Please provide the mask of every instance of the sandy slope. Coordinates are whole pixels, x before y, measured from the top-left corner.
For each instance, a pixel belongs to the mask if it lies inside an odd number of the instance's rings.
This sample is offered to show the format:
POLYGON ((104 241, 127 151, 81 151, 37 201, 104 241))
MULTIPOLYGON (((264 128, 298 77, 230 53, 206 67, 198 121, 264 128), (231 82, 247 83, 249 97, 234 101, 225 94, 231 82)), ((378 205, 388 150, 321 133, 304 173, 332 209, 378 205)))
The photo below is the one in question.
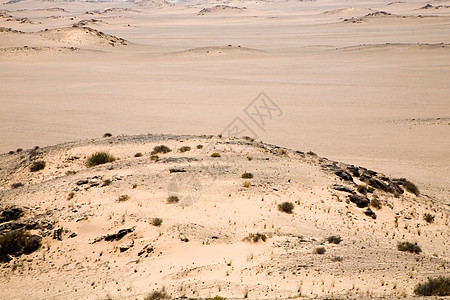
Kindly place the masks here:
MULTIPOLYGON (((425 197, 405 192, 397 196, 379 189, 367 195, 370 199, 377 198, 382 202, 382 209, 372 208, 378 218, 372 219, 347 198, 349 194, 330 188, 334 184, 344 185, 353 190, 362 177, 353 176, 353 182, 340 179, 334 172, 348 166, 309 154, 245 140, 186 136, 126 136, 74 142, 17 154, 0 155, 2 208, 12 204, 26 208, 24 216, 15 223, 29 224, 30 220, 40 223, 33 232, 44 236, 42 248, 33 254, 20 256, 3 265, 0 286, 4 299, 68 299, 103 299, 108 295, 114 299, 141 299, 150 292, 164 287, 174 297, 204 297, 218 295, 234 298, 243 298, 247 292, 250 299, 322 297, 411 297, 413 286, 427 277, 447 274, 449 266, 448 208, 425 197), (86 157, 98 150, 108 151, 117 158, 115 162, 91 168, 85 166, 86 157), (417 241, 423 250, 421 254, 400 253, 396 248, 397 241, 417 241), (155 145, 168 145, 173 152, 159 155, 159 162, 151 160, 150 152, 155 145), (129 228, 135 230, 116 241, 98 240, 103 236, 129 228), (269 238, 256 244, 242 240, 251 233, 263 233, 269 238), (284 201, 295 202, 293 215, 278 211, 277 205, 284 201), (33 173, 28 170, 31 163, 39 160, 47 161, 46 169, 33 173), (340 235, 343 241, 339 244, 330 244, 324 240, 331 235, 340 235), (166 203, 168 195, 178 195, 184 205, 166 203), (422 219, 425 212, 435 214, 435 221, 429 225, 422 219), (158 228, 150 224, 155 216, 164 221, 158 228), (241 179, 243 172, 252 172, 254 179, 241 179), (314 249, 325 246, 326 254, 314 254, 314 249), (182 153, 175 149, 188 145, 192 150, 182 153), (11 189, 10 183, 23 182, 23 187, 11 189), (221 158, 210 158, 212 152, 220 152, 221 158), (61 228, 61 240, 55 239, 55 232, 61 228), (128 200, 120 202, 118 197, 125 194, 129 196, 128 200), (185 173, 170 173, 171 169, 185 170, 185 173), (251 183, 250 187, 242 187, 245 180, 251 183), (103 185, 106 179, 112 180, 110 185, 103 185), (192 203, 183 197, 191 195, 192 203), (133 157, 139 151, 143 157, 133 157)), ((384 178, 382 173, 373 178, 384 178)))

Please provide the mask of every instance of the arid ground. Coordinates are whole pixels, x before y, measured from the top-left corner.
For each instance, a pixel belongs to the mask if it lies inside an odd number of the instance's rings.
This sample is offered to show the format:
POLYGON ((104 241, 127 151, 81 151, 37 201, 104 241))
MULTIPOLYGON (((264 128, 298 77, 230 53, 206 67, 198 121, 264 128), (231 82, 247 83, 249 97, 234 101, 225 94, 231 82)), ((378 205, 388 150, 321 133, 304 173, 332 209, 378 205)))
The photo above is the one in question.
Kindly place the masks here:
POLYGON ((0 299, 140 299, 164 287, 170 296, 195 298, 215 296, 258 299, 328 297, 342 298, 413 297, 415 285, 430 276, 448 275, 450 256, 449 204, 450 190, 450 1, 351 1, 329 0, 305 1, 193 1, 167 2, 156 0, 115 1, 3 0, 0 5, 0 153, 0 236, 22 229, 40 238, 40 247, 28 254, 17 252, 4 255, 0 276, 0 299), (117 160, 98 166, 86 167, 86 160, 97 151, 109 151, 117 160), (418 255, 397 250, 398 242, 417 242, 422 251, 418 255), (283 201, 295 204, 291 214, 277 210, 283 201), (172 152, 156 154, 150 154, 156 145, 167 145, 172 152), (178 195, 182 203, 166 203, 171 194, 178 195), (342 243, 328 243, 327 237, 340 235, 342 243), (255 243, 244 239, 251 234, 265 239, 255 243), (420 193, 408 191, 409 182, 418 187, 420 193), (42 170, 32 170, 42 160, 46 163, 42 170), (316 254, 317 247, 325 247, 325 254, 316 254), (241 178, 244 172, 252 173, 253 178, 241 178), (154 217, 163 221, 155 227, 154 217), (189 145, 190 151, 178 150, 189 145))

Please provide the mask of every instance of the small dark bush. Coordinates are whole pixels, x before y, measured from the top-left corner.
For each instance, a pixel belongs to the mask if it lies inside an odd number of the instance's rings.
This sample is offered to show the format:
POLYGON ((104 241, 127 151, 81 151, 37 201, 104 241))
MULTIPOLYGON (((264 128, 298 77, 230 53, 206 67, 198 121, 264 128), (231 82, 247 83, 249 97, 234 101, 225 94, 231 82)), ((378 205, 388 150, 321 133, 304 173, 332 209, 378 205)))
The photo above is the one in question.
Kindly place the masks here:
POLYGON ((160 226, 162 224, 163 220, 160 218, 153 218, 152 221, 152 225, 156 226, 160 226))
POLYGON ((152 161, 159 161, 159 156, 157 155, 151 155, 151 157, 150 157, 152 161))
POLYGON ((115 159, 112 155, 107 152, 97 152, 93 154, 87 159, 86 165, 89 167, 91 167, 107 163, 115 161, 115 159))
POLYGON ((281 212, 290 213, 288 214, 292 213, 293 207, 294 209, 294 204, 291 202, 284 202, 278 205, 278 210, 283 211, 281 212))
POLYGON ((307 154, 311 156, 317 156, 317 154, 311 151, 308 151, 307 154))
POLYGON ((0 255, 13 254, 15 254, 21 251, 26 245, 29 235, 28 233, 22 230, 14 230, 16 231, 11 231, 0 237, 0 255))
POLYGON ((15 151, 9 151, 8 153, 11 155, 15 153, 15 151))
POLYGON ((253 178, 253 174, 251 173, 246 172, 244 173, 243 173, 241 177, 245 179, 249 179, 253 178))
POLYGON ((110 133, 106 133, 102 136, 105 138, 108 137, 112 137, 112 134, 110 133))
POLYGON ((397 244, 397 248, 399 251, 403 251, 418 254, 423 251, 420 248, 417 243, 404 242, 400 242, 397 244))
POLYGON ((19 148, 15 151, 18 153, 22 152, 24 150, 21 148, 19 148))
POLYGON ((135 154, 134 157, 142 157, 143 155, 143 154, 139 152, 135 154))
POLYGON ((170 299, 170 295, 167 294, 164 289, 160 291, 154 291, 146 296, 144 299, 145 300, 159 300, 170 299))
POLYGON ((424 219, 427 223, 431 223, 434 222, 435 217, 436 216, 429 213, 425 213, 423 217, 424 219))
POLYGON ((179 198, 177 196, 171 195, 173 196, 169 196, 167 200, 168 203, 177 203, 179 202, 179 198))
POLYGON ((195 147, 198 149, 202 149, 203 147, 203 145, 200 145, 200 144, 195 147))
POLYGON ((370 206, 371 206, 377 209, 381 209, 382 208, 382 204, 380 200, 375 198, 373 200, 372 198, 370 202, 370 206))
POLYGON ((214 153, 212 154, 211 155, 212 158, 218 158, 222 156, 218 153, 214 153))
POLYGON ((358 185, 357 187, 357 191, 362 194, 364 195, 367 194, 368 191, 366 186, 364 185, 358 185))
POLYGON ((160 146, 155 146, 152 152, 150 153, 153 155, 155 155, 161 153, 163 154, 171 152, 171 149, 168 147, 164 145, 158 145, 160 146))
POLYGON ((418 284, 415 288, 413 292, 417 295, 428 296, 449 296, 450 294, 450 277, 446 277, 440 276, 441 277, 433 278, 428 278, 428 282, 418 284))
POLYGON ((46 162, 44 161, 34 161, 32 165, 30 167, 30 171, 32 172, 36 172, 45 168, 46 164, 46 162))
POLYGON ((24 184, 20 182, 16 183, 11 184, 11 188, 15 189, 20 187, 24 186, 24 184))
POLYGON ((342 240, 343 239, 339 236, 329 236, 328 238, 327 236, 327 241, 328 243, 339 244, 342 240))
POLYGON ((250 233, 245 239, 244 237, 244 241, 256 243, 258 243, 260 240, 264 242, 267 240, 267 236, 265 234, 255 233, 257 234, 250 233))
POLYGON ((343 261, 343 258, 339 256, 338 256, 331 258, 331 261, 334 262, 339 262, 343 261))
POLYGON ((191 150, 191 147, 187 146, 182 146, 184 147, 179 148, 179 152, 183 153, 191 150))
POLYGON ((108 186, 112 184, 112 180, 108 179, 107 179, 103 181, 102 186, 108 186))
POLYGON ((399 178, 401 179, 394 179, 397 183, 403 186, 408 192, 412 193, 417 196, 421 195, 420 194, 420 192, 418 188, 415 184, 404 178, 399 178))
POLYGON ((327 250, 323 247, 316 247, 314 251, 315 254, 324 254, 326 251, 327 250))

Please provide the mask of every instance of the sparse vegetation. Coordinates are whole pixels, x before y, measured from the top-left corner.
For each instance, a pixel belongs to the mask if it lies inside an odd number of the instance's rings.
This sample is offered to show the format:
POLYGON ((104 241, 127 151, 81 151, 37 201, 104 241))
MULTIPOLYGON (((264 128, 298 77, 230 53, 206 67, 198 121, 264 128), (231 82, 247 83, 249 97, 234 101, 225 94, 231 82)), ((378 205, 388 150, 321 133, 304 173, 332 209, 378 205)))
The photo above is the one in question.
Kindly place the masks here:
POLYGON ((45 168, 46 164, 46 162, 44 161, 34 161, 30 167, 30 171, 32 172, 36 172, 45 168))
POLYGON ((178 196, 171 195, 173 196, 169 196, 167 200, 168 203, 178 203, 179 201, 179 200, 178 196))
POLYGON ((69 193, 67 199, 68 200, 70 200, 74 198, 75 194, 76 193, 72 191, 72 192, 69 193))
POLYGON ((243 173, 241 177, 245 179, 249 179, 253 178, 253 174, 251 173, 246 172, 244 173, 243 173))
POLYGON ((358 185, 357 187, 357 191, 362 194, 365 195, 367 194, 368 190, 366 185, 358 185))
POLYGON ((371 206, 379 210, 380 209, 382 208, 382 204, 380 200, 375 198, 373 198, 372 200, 371 198, 370 205, 371 206))
POLYGON ((266 242, 265 241, 267 240, 267 236, 265 234, 255 233, 257 234, 250 233, 250 234, 242 240, 249 242, 258 243, 260 241, 266 242))
POLYGON ((108 179, 106 179, 105 181, 104 179, 102 186, 108 186, 112 184, 112 180, 108 179))
POLYGON ((333 262, 342 262, 343 260, 343 258, 339 256, 334 256, 336 257, 332 257, 331 260, 333 262))
POLYGON ((209 297, 205 298, 205 300, 226 300, 227 298, 216 295, 217 296, 211 297, 213 298, 209 297))
POLYGON ((102 136, 105 137, 103 138, 112 137, 112 134, 110 133, 106 133, 102 136))
POLYGON ((41 237, 37 236, 31 236, 27 231, 19 229, 17 230, 11 231, 1 236, 0 237, 0 262, 6 262, 10 260, 9 255, 13 255, 28 254, 33 252, 37 250, 41 245, 41 237))
POLYGON ((7 152, 11 155, 15 153, 15 151, 14 151, 10 150, 12 151, 7 152))
POLYGON ((399 242, 397 245, 397 249, 400 251, 408 252, 418 254, 423 251, 421 249, 415 241, 415 243, 407 242, 399 242))
POLYGON ((134 157, 142 157, 143 155, 143 154, 139 152, 135 154, 134 157))
POLYGON ((14 189, 24 186, 24 184, 20 182, 16 183, 11 184, 11 188, 14 189))
POLYGON ((244 181, 243 183, 243 187, 248 188, 251 186, 251 183, 247 181, 244 181))
POLYGON ((146 296, 144 299, 145 300, 159 300, 170 299, 170 295, 167 294, 164 289, 160 291, 154 291, 146 296))
POLYGON ((425 213, 423 217, 424 220, 428 223, 433 223, 435 219, 435 215, 433 215, 429 213, 425 213))
POLYGON ((15 151, 18 153, 22 152, 24 150, 21 148, 19 148, 15 151))
POLYGON ((150 153, 153 155, 155 155, 161 153, 163 154, 171 152, 171 149, 168 147, 164 145, 158 145, 160 146, 155 146, 152 152, 150 153))
POLYGON ((317 154, 311 151, 308 151, 307 154, 311 156, 317 156, 317 154))
POLYGON ((216 152, 214 153, 212 153, 211 156, 213 158, 218 158, 222 156, 218 153, 216 152))
POLYGON ((151 155, 151 157, 150 157, 152 161, 159 161, 159 156, 157 155, 151 155))
POLYGON ((157 226, 157 227, 161 225, 163 221, 161 218, 153 218, 151 223, 152 223, 153 226, 157 226))
POLYGON ((420 192, 418 188, 415 184, 404 178, 399 178, 401 179, 394 179, 394 181, 401 185, 409 192, 417 196, 421 195, 420 194, 420 192))
POLYGON ((115 161, 115 159, 112 155, 107 152, 97 152, 93 154, 87 159, 86 165, 89 167, 91 167, 107 163, 115 161))
POLYGON ((428 281, 424 283, 420 283, 415 286, 414 292, 416 295, 427 296, 449 296, 450 294, 450 277, 438 276, 440 277, 434 278, 428 278, 428 281))
POLYGON ((122 202, 126 201, 130 199, 130 196, 126 194, 122 194, 124 195, 120 195, 118 198, 118 202, 122 202))
POLYGON ((293 207, 294 209, 294 204, 291 202, 284 202, 278 205, 278 210, 289 214, 292 213, 293 207))
POLYGON ((326 251, 327 250, 323 247, 317 247, 314 249, 314 253, 316 254, 320 254, 321 255, 325 253, 326 251))
POLYGON ((191 150, 191 147, 187 146, 184 146, 180 148, 179 149, 178 151, 182 153, 186 152, 191 150))
POLYGON ((195 147, 198 149, 203 149, 203 145, 200 144, 195 147))
POLYGON ((328 243, 339 244, 342 240, 343 239, 339 236, 333 236, 335 235, 327 237, 327 241, 328 243))

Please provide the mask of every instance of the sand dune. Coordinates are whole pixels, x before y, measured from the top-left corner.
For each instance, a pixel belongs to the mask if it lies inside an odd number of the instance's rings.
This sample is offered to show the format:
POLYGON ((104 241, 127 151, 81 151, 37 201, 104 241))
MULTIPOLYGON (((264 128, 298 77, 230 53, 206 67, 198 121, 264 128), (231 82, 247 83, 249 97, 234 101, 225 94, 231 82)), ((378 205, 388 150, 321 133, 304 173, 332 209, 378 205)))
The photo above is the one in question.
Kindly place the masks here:
POLYGON ((148 136, 124 136, 74 142, 0 156, 1 211, 19 210, 18 218, 0 223, 0 232, 8 232, 12 228, 26 228, 42 239, 42 247, 30 254, 4 258, 0 287, 4 297, 33 298, 143 298, 152 291, 164 289, 173 298, 185 296, 196 299, 218 295, 231 299, 322 298, 332 293, 334 297, 366 299, 368 293, 373 297, 409 297, 415 284, 431 276, 445 275, 449 266, 448 255, 448 213, 442 204, 431 202, 427 197, 413 194, 384 174, 361 167, 340 163, 309 153, 243 139, 194 136, 152 135, 148 136), (87 157, 97 151, 107 151, 117 158, 114 162, 89 168, 85 164, 87 157), (423 253, 415 254, 397 251, 397 241, 417 241, 423 253), (157 145, 167 145, 172 151, 152 160, 150 152, 157 145), (278 206, 285 201, 294 204, 292 213, 282 212, 278 206), (47 162, 42 170, 31 172, 30 167, 37 161, 47 162), (180 203, 167 203, 168 196, 176 193, 180 203), (195 194, 191 205, 183 205, 182 198, 195 194), (422 218, 426 212, 434 217, 430 224, 422 218), (367 187, 371 191, 362 193, 356 184, 367 187), (243 172, 250 172, 253 178, 242 179, 243 172), (198 149, 196 145, 211 146, 209 150, 198 149), (220 153, 222 157, 210 158, 212 152, 220 153), (176 151, 183 146, 191 148, 185 152, 176 151), (176 191, 168 187, 178 182, 176 191), (24 279, 28 283, 16 289, 24 279), (159 218, 162 223, 154 223, 154 218, 159 218))
POLYGON ((212 14, 216 15, 229 14, 234 14, 242 12, 246 10, 246 7, 240 7, 225 5, 217 5, 211 8, 203 8, 203 9, 199 11, 198 15, 208 15, 212 14))
POLYGON ((266 54, 267 52, 261 50, 249 48, 239 46, 227 45, 229 46, 217 47, 203 47, 190 49, 169 54, 169 55, 174 56, 188 57, 203 56, 209 57, 212 56, 218 56, 241 55, 239 54, 248 55, 257 55, 266 54))
POLYGON ((81 51, 86 51, 79 48, 73 47, 31 47, 25 46, 23 47, 14 47, 0 48, 0 56, 23 56, 44 54, 47 55, 63 54, 72 53, 77 53, 81 51))
POLYGON ((374 11, 373 9, 369 8, 362 8, 349 7, 345 8, 342 8, 338 9, 330 10, 323 12, 323 14, 330 15, 349 15, 362 14, 367 14, 374 11))

